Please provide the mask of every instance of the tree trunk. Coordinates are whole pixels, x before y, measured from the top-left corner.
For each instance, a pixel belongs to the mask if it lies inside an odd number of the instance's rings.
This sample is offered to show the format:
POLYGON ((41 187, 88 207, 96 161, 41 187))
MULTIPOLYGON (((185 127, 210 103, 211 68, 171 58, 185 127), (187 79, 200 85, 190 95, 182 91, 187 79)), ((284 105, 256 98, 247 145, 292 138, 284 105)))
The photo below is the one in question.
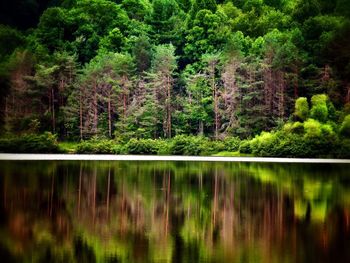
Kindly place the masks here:
POLYGON ((112 135, 112 126, 111 121, 112 123, 111 118, 111 99, 110 95, 111 96, 109 92, 108 99, 108 122, 109 136, 111 139, 112 135))
POLYGON ((51 88, 51 96, 52 108, 51 106, 52 114, 52 128, 54 134, 56 131, 56 127, 55 112, 55 101, 54 88, 51 88))
POLYGON ((347 87, 347 92, 345 100, 346 103, 349 103, 350 101, 350 84, 348 84, 347 87))
POLYGON ((80 140, 84 139, 83 138, 83 119, 82 104, 82 91, 80 90, 79 106, 80 122, 80 140))
POLYGON ((171 91, 170 78, 171 77, 167 76, 167 137, 170 138, 171 138, 171 104, 170 99, 171 101, 171 91))
POLYGON ((212 87, 214 98, 214 106, 215 130, 215 138, 217 141, 218 137, 218 124, 219 126, 218 119, 218 103, 217 88, 215 82, 215 62, 213 61, 210 66, 211 67, 210 72, 211 77, 212 87))
POLYGON ((199 134, 201 137, 204 133, 204 124, 202 120, 200 120, 199 123, 199 134))
POLYGON ((299 95, 299 90, 298 79, 299 71, 297 66, 295 72, 294 88, 294 98, 297 99, 299 95))
POLYGON ((93 103, 94 111, 93 126, 93 130, 94 134, 97 134, 98 118, 98 108, 97 91, 97 85, 95 82, 94 87, 94 94, 93 103))

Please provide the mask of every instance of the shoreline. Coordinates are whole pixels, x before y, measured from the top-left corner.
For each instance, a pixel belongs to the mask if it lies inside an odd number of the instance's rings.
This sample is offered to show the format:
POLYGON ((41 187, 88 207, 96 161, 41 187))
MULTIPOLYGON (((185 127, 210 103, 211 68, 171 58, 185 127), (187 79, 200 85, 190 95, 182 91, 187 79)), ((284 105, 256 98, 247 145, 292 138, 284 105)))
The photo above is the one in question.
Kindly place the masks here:
POLYGON ((251 162, 274 163, 309 163, 350 164, 350 159, 327 159, 305 158, 284 158, 262 157, 229 157, 207 156, 172 156, 150 155, 108 155, 100 154, 102 155, 94 154, 0 154, 0 161, 46 161, 58 161, 73 160, 82 161, 86 160, 95 161, 184 161, 207 162, 251 162))

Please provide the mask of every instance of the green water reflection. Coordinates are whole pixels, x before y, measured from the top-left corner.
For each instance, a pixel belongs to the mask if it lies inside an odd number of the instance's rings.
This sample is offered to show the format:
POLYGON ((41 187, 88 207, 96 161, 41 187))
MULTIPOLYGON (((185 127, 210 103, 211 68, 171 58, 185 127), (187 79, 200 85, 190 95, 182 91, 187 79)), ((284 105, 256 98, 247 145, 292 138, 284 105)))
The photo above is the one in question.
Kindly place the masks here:
POLYGON ((30 162, 0 161, 1 202, 0 207, 0 262, 259 262, 263 263, 284 262, 350 262, 350 165, 309 164, 212 163, 198 162, 144 162, 40 161, 30 162))

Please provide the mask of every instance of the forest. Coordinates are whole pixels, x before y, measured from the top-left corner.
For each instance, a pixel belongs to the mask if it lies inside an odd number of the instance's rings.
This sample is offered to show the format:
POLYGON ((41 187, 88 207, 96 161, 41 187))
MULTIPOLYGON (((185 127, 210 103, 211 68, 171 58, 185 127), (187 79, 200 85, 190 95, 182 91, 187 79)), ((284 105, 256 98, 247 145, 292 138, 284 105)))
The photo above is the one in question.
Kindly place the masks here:
POLYGON ((151 0, 16 0, 0 2, 0 152, 69 152, 80 153, 222 155, 228 156, 243 155, 289 157, 325 157, 350 158, 350 1, 345 0, 151 0))

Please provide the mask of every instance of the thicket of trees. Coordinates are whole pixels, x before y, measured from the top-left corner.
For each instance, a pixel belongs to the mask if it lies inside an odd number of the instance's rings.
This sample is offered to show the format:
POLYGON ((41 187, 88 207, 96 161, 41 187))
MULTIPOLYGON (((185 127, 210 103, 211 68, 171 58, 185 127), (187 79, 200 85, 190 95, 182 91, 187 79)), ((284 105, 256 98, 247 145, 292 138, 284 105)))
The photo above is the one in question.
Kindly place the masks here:
MULTIPOLYGON (((315 94, 327 94, 330 102, 338 110, 349 108, 350 90, 350 2, 343 0, 330 2, 325 0, 234 0, 230 1, 198 0, 187 1, 179 0, 122 0, 118 1, 89 0, 41 1, 37 0, 3 5, 0 26, 0 123, 2 133, 39 133, 47 131, 57 134, 60 139, 73 140, 88 139, 95 136, 125 141, 134 138, 169 138, 179 135, 202 135, 217 139, 233 136, 247 138, 278 127, 293 116, 295 100, 299 97, 311 98, 315 94)), ((349 118, 344 114, 338 114, 337 124, 344 122, 341 128, 349 132, 349 118)), ((305 101, 298 99, 298 116, 303 120, 305 101)), ((318 116, 322 111, 314 107, 309 114, 318 116)))

